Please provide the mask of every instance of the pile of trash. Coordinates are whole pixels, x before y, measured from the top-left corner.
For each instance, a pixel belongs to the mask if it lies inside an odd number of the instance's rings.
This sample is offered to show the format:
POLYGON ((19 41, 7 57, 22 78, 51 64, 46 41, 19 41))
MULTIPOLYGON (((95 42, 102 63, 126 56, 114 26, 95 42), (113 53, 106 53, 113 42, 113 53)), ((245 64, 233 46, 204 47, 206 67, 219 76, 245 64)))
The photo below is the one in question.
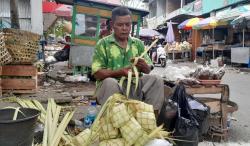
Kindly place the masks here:
POLYGON ((219 68, 212 68, 209 66, 201 66, 196 69, 194 73, 191 74, 191 77, 201 80, 221 80, 225 73, 225 64, 223 67, 219 68))
POLYGON ((171 81, 175 81, 183 79, 189 78, 190 74, 196 71, 194 70, 196 69, 189 68, 191 67, 183 66, 181 67, 167 66, 162 76, 165 80, 171 81))
POLYGON ((184 83, 186 82, 192 84, 197 84, 201 81, 199 80, 221 80, 225 73, 225 65, 222 67, 217 67, 207 66, 209 65, 204 66, 200 65, 195 68, 191 68, 186 66, 179 67, 169 66, 165 69, 163 74, 162 77, 167 81, 175 82, 178 81, 183 81, 184 83))

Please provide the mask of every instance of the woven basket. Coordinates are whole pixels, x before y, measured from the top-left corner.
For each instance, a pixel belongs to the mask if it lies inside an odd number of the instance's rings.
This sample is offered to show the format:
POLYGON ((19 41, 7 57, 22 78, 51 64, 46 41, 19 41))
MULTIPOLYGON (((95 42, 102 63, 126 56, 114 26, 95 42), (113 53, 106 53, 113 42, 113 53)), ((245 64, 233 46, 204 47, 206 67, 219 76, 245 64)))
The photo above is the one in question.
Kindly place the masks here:
POLYGON ((0 64, 1 66, 9 63, 12 62, 12 58, 5 45, 4 36, 3 32, 0 31, 0 64))
POLYGON ((39 35, 26 31, 14 29, 3 29, 4 34, 5 38, 5 43, 6 47, 10 53, 13 59, 12 64, 31 64, 36 60, 39 44, 38 45, 39 35))

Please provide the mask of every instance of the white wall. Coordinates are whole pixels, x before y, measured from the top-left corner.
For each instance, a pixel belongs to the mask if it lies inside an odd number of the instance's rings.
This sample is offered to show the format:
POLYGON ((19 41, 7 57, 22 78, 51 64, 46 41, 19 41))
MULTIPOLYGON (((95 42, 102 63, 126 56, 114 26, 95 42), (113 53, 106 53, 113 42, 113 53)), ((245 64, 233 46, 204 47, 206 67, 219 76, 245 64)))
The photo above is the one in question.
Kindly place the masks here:
POLYGON ((37 33, 41 35, 43 34, 43 22, 42 7, 42 0, 32 0, 30 1, 31 5, 31 24, 32 26, 31 31, 35 33, 37 33))

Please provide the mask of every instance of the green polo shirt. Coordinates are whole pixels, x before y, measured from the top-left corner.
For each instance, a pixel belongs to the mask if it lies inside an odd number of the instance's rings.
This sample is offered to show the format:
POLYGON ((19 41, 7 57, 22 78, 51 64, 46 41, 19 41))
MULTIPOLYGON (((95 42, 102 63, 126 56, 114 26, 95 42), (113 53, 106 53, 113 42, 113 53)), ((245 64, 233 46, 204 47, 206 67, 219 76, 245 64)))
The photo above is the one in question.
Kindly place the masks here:
MULTIPOLYGON (((118 70, 122 68, 130 66, 131 64, 130 60, 133 58, 138 57, 144 52, 144 45, 142 41, 138 39, 133 37, 129 37, 128 40, 128 44, 126 49, 120 47, 118 43, 115 39, 113 34, 112 34, 108 36, 98 41, 98 42, 95 49, 92 64, 92 74, 95 74, 98 70, 103 69, 118 70)), ((144 58, 147 64, 152 64, 151 60, 147 54, 147 52, 145 56, 144 54, 144 58)))

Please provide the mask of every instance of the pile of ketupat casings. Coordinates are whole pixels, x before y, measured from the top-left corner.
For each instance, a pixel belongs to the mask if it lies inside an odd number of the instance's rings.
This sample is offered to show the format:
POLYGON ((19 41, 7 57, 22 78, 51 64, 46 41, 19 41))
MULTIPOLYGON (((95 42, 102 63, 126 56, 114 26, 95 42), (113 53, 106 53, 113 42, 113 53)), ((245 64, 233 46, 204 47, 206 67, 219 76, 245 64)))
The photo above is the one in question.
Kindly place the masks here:
POLYGON ((85 130, 75 137, 73 139, 73 143, 77 146, 88 146, 95 142, 99 142, 99 146, 143 146, 149 141, 155 138, 168 138, 169 134, 168 132, 162 130, 162 126, 157 127, 154 113, 153 106, 136 100, 131 100, 120 94, 115 94, 109 98, 102 108, 93 124, 91 128, 85 130))
POLYGON ((40 102, 36 100, 32 100, 16 98, 16 101, 23 107, 32 108, 37 109, 41 111, 41 115, 38 120, 44 125, 43 143, 34 145, 37 146, 89 146, 93 144, 99 143, 99 146, 144 146, 148 142, 153 139, 159 138, 163 139, 167 139, 172 140, 169 137, 169 132, 163 131, 162 126, 157 127, 154 113, 153 106, 140 101, 127 99, 129 98, 120 94, 115 94, 110 97, 102 107, 90 129, 86 129, 80 133, 76 136, 71 135, 65 131, 69 121, 72 117, 74 112, 67 112, 60 123, 58 117, 61 113, 63 107, 57 105, 53 99, 49 99, 48 102, 47 109, 44 109, 40 102))

